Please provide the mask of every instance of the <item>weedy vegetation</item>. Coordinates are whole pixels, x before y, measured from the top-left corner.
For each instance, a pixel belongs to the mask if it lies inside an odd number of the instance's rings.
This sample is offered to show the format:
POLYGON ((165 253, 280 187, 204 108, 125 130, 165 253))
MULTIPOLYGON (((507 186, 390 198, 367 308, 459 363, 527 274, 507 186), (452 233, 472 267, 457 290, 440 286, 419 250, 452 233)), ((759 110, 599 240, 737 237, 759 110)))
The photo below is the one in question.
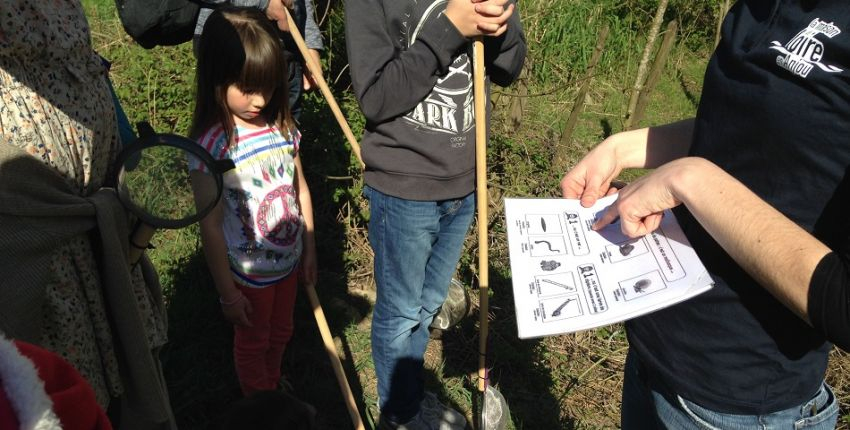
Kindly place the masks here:
MULTIPOLYGON (((523 0, 520 6, 530 52, 522 76, 513 87, 493 89, 494 118, 488 157, 488 179, 490 195, 490 322, 489 360, 491 377, 511 407, 511 429, 611 429, 619 425, 619 402, 626 343, 621 324, 574 334, 531 340, 517 339, 502 204, 504 196, 559 196, 558 183, 564 172, 553 169, 553 156, 560 150, 571 165, 598 142, 623 128, 631 88, 658 2, 653 0, 523 0), (560 142, 563 127, 583 80, 592 79, 575 132, 566 143, 560 142), (599 32, 606 25, 610 31, 604 51, 592 77, 585 74, 599 32)), ((375 294, 367 236, 368 206, 361 195, 362 177, 344 137, 319 92, 307 95, 300 125, 305 137, 302 156, 314 203, 320 264, 318 291, 361 412, 368 426, 377 418, 376 387, 369 346, 370 309, 375 294)), ((228 404, 239 396, 231 355, 231 328, 224 321, 205 265, 196 225, 178 230, 160 230, 154 238, 156 249, 149 251, 158 269, 168 300, 170 341, 162 356, 173 407, 182 429, 210 429, 228 404)), ((111 77, 119 97, 132 122, 148 120, 157 131, 187 134, 193 103, 194 58, 190 44, 143 50, 124 33, 111 0, 83 0, 96 49, 112 63, 111 77)), ((640 126, 664 123, 694 115, 699 98, 703 70, 715 42, 717 23, 726 3, 719 0, 670 0, 664 21, 678 20, 680 31, 640 126)), ((284 358, 284 372, 300 398, 318 407, 320 429, 350 429, 349 419, 306 298, 300 295, 296 311, 297 332, 284 358)), ((431 342, 426 359, 426 386, 472 419, 477 396, 477 316, 474 310, 468 319, 431 342)), ((317 0, 317 16, 327 47, 322 56, 325 75, 356 136, 365 124, 349 86, 341 1, 317 0)), ((837 350, 833 353, 828 377, 843 405, 839 428, 850 429, 850 356, 837 350)), ((457 273, 477 303, 476 274, 477 238, 471 229, 457 273)), ((643 172, 627 171, 621 179, 629 182, 643 172)))

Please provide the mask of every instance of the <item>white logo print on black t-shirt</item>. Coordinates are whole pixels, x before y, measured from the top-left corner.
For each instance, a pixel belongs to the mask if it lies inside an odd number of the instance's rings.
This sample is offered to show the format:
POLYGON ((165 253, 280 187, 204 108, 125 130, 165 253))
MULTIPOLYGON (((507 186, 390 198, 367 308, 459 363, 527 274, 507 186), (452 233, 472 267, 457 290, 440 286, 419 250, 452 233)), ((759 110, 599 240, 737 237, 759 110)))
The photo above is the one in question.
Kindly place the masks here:
POLYGON ((776 57, 776 64, 796 75, 806 78, 815 66, 828 73, 842 73, 843 69, 821 63, 825 51, 824 44, 815 37, 822 34, 831 39, 841 33, 840 29, 832 23, 828 23, 815 18, 807 27, 798 33, 788 42, 783 46, 779 41, 773 41, 769 49, 777 50, 783 54, 776 57))

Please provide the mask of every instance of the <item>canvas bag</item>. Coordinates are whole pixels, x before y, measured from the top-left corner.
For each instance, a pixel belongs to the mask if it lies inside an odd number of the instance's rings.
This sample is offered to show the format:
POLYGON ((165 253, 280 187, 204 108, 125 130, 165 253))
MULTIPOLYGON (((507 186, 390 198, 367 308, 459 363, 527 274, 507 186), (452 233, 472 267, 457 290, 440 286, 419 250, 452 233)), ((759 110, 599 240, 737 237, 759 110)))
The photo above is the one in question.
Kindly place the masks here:
POLYGON ((122 25, 127 33, 141 46, 147 49, 160 45, 176 45, 192 40, 200 6, 195 1, 187 0, 115 0, 116 6, 122 25))

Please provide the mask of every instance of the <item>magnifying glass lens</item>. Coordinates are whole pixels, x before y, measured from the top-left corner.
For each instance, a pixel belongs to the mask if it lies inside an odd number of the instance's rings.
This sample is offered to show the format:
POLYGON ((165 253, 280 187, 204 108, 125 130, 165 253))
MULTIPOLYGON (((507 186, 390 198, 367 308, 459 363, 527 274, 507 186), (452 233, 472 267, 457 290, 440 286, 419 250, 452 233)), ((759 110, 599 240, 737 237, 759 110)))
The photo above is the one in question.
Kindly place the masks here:
POLYGON ((129 157, 122 167, 122 171, 119 177, 120 191, 133 206, 153 219, 159 226, 195 218, 199 211, 212 205, 216 197, 215 193, 209 193, 209 202, 200 202, 196 205, 189 169, 189 159, 195 160, 194 166, 198 166, 197 158, 182 149, 173 146, 159 145, 142 149, 134 155, 129 157))

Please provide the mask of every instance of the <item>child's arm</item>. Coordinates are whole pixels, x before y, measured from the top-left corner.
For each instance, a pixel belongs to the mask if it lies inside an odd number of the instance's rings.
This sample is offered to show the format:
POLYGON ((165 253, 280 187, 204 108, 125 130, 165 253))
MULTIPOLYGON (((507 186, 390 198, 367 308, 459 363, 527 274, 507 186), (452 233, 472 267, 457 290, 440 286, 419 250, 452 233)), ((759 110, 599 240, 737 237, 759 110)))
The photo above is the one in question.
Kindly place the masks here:
POLYGON ((296 197, 304 220, 305 228, 303 235, 303 250, 301 258, 301 272, 305 283, 309 285, 315 285, 317 282, 317 262, 315 240, 315 227, 313 215, 312 202, 308 185, 304 175, 300 156, 296 155, 294 159, 296 170, 296 178, 295 183, 296 197))
MULTIPOLYGON (((227 258, 227 249, 222 228, 223 222, 223 202, 219 200, 209 214, 200 220, 201 237, 206 261, 216 289, 219 295, 223 314, 230 323, 251 326, 247 316, 252 310, 250 303, 235 286, 227 258)), ((215 183, 212 177, 197 171, 191 171, 191 180, 196 202, 208 202, 209 198, 203 198, 215 189, 215 183)))
MULTIPOLYGON (((460 50, 467 46, 469 37, 480 35, 495 35, 504 33, 503 25, 513 11, 512 5, 495 16, 491 14, 482 15, 476 12, 476 7, 491 7, 493 1, 504 4, 506 0, 492 0, 476 3, 471 0, 450 0, 445 13, 438 14, 428 19, 421 28, 409 28, 409 35, 390 34, 383 9, 395 7, 392 2, 399 0, 376 1, 372 0, 345 0, 346 40, 353 87, 367 121, 375 123, 384 122, 410 111, 431 92, 439 76, 445 75, 460 50), (412 39, 415 30, 415 43, 405 49, 397 39, 406 37, 412 39)), ((411 21, 411 27, 415 27, 416 23, 411 21)))

